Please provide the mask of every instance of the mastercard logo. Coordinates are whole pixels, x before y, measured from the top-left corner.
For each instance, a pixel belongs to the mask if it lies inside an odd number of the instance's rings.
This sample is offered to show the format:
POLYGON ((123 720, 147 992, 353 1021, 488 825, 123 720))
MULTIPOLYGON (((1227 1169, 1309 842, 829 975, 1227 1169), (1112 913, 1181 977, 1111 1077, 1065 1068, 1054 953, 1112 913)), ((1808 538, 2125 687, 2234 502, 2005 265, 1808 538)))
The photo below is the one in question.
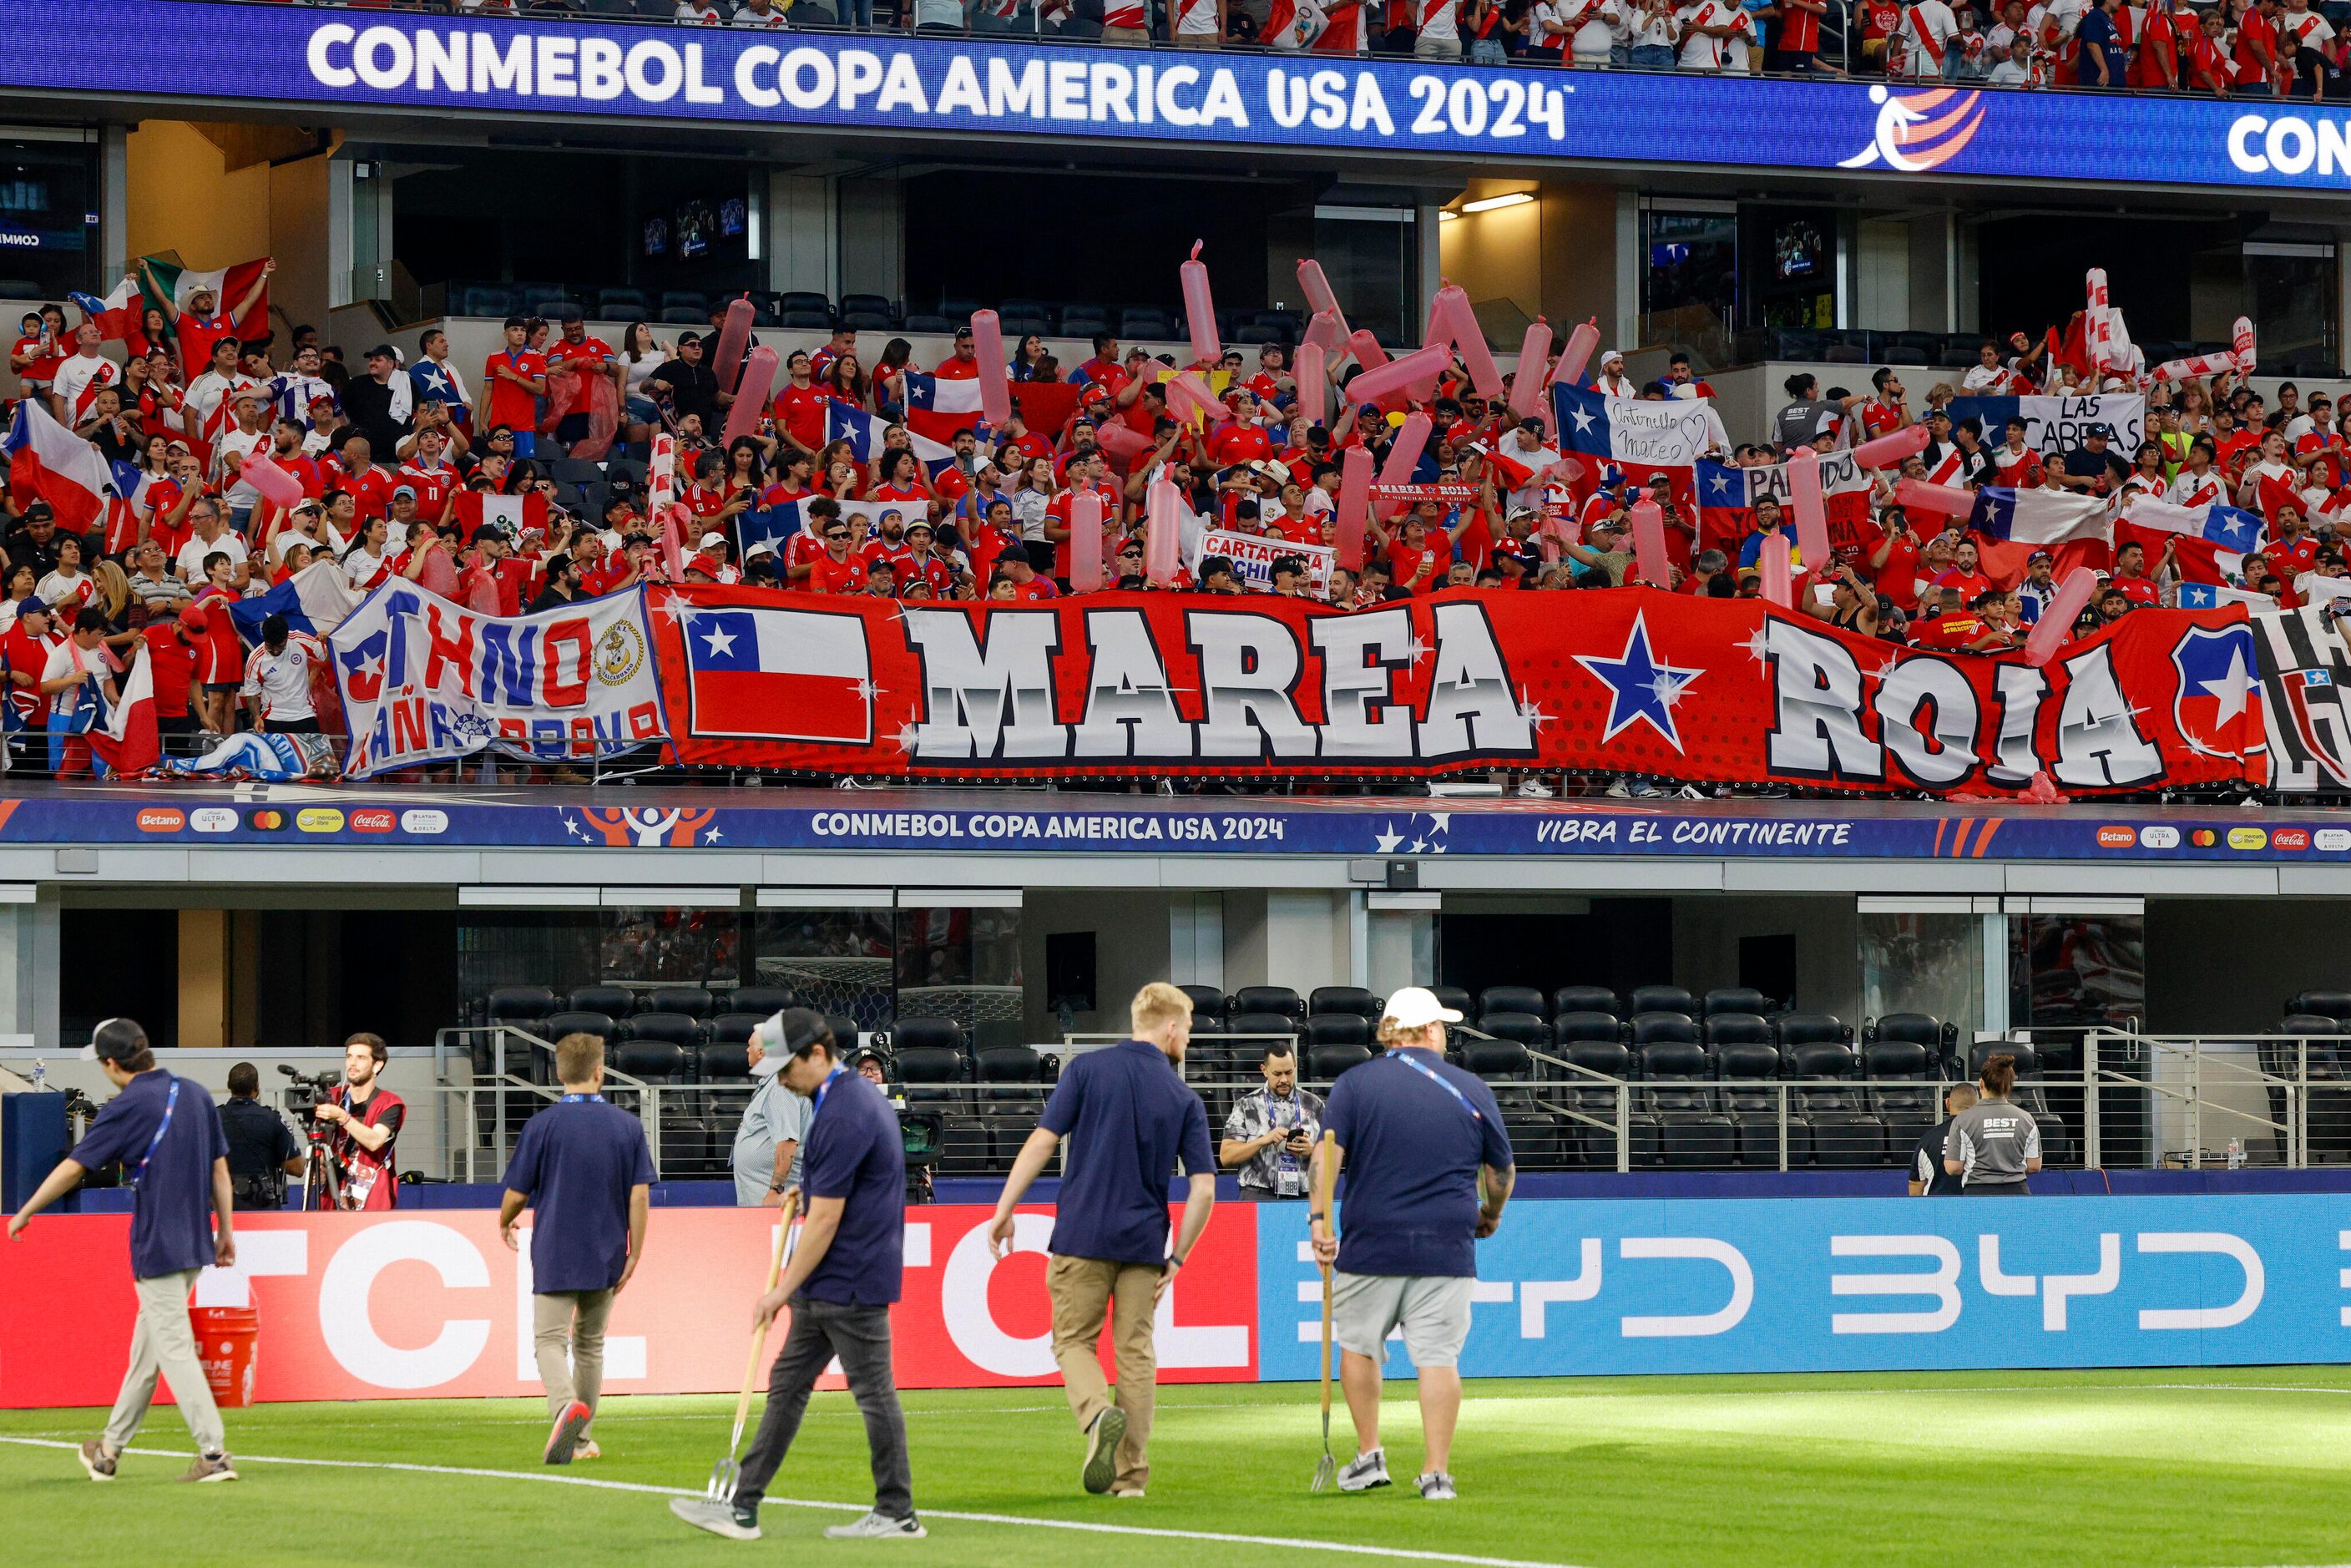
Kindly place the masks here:
POLYGON ((136 816, 136 825, 141 831, 153 833, 176 832, 185 825, 185 815, 180 809, 165 807, 141 808, 136 816))
POLYGON ((351 810, 349 814, 349 826, 354 832, 371 833, 381 833, 392 831, 396 824, 395 813, 390 809, 379 808, 351 810))
POLYGON ((2096 842, 2100 848, 2123 849, 2133 847, 2137 842, 2137 833, 2133 828, 2126 826, 2106 826, 2097 829, 2096 842))
POLYGON ((2311 841, 2310 830, 2296 828, 2276 830, 2271 836, 2271 843, 2276 850, 2299 852, 2309 848, 2311 841))
POLYGON ((246 825, 249 830, 258 831, 283 831, 289 825, 287 814, 279 809, 256 809, 247 814, 246 825))
POLYGON ((2263 848, 2268 843, 2268 835, 2263 830, 2253 827, 2239 827, 2229 830, 2227 836, 2228 846, 2232 850, 2252 851, 2263 848))
POLYGON ((2190 841, 2195 847, 2209 848, 2215 846, 2218 841, 2218 836, 2214 831, 2210 829, 2197 829, 2190 834, 2190 841))

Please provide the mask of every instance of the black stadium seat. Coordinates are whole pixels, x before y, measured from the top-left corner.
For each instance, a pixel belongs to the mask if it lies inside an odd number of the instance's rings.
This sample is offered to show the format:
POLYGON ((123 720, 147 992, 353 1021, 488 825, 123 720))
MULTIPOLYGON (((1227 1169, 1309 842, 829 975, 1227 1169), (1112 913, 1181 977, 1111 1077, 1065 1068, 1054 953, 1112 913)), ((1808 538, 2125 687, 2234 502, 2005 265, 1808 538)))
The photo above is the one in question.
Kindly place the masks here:
POLYGON ((570 993, 569 1006, 572 1010, 600 1012, 615 1018, 623 1017, 636 1009, 634 993, 623 988, 609 986, 590 986, 576 988, 570 993))
POLYGON ((799 1004, 797 994, 789 988, 774 987, 738 987, 732 993, 727 1005, 729 1010, 740 1013, 755 1013, 763 1018, 799 1004))
MULTIPOLYGON (((538 1022, 531 1031, 552 1046, 566 1036, 576 1032, 595 1035, 605 1042, 608 1058, 622 1037, 622 1028, 608 1012, 573 1009, 549 1015, 538 1022)), ((529 1082, 547 1084, 555 1082, 551 1053, 534 1050, 518 1051, 511 1041, 505 1054, 507 1073, 529 1082)))
POLYGON ((1861 1052, 1863 1077, 1869 1082, 1867 1105, 1886 1126, 1889 1156, 1900 1160, 1939 1119, 1938 1091, 1932 1082, 1939 1074, 1939 1065, 1928 1047, 1914 1040, 1879 1039, 1863 1046, 1861 1052))
POLYGON ((1856 1065, 1852 1050, 1839 1040, 1798 1044, 1787 1057, 1786 1075, 1801 1082, 1792 1092, 1792 1117, 1800 1112, 1806 1125, 1814 1163, 1823 1166, 1853 1167, 1876 1166, 1887 1159, 1886 1130, 1882 1122, 1868 1111, 1865 1096, 1855 1079, 1856 1065))
POLYGON ((637 1006, 638 1012, 668 1012, 682 1013, 697 1019, 708 1017, 713 1009, 713 999, 709 991, 700 987, 661 987, 640 996, 637 1006))
POLYGON ((1823 1043, 1847 1045, 1852 1041, 1852 1030, 1833 1015, 1818 1013, 1783 1013, 1773 1021, 1775 1037, 1782 1053, 1782 1073, 1792 1074, 1792 1069, 1789 1064, 1791 1053, 1801 1046, 1823 1043))
POLYGON ((1682 1031, 1665 1027, 1666 1015, 1652 1013, 1643 1017, 1650 1022, 1650 1040, 1642 1040, 1644 1018, 1635 1019, 1635 1054, 1641 1083, 1637 1102, 1656 1120, 1662 1163, 1671 1168, 1720 1167, 1731 1164, 1737 1143, 1730 1119, 1718 1109, 1710 1084, 1710 1066, 1704 1050, 1695 1040, 1664 1038, 1682 1031))
POLYGON ((968 1052, 965 1033, 961 1025, 952 1019, 940 1017, 914 1017, 898 1019, 890 1031, 892 1051, 902 1060, 908 1050, 945 1050, 967 1060, 968 1052))
POLYGON ((646 1012, 635 1015, 622 1025, 626 1041, 674 1046, 686 1054, 689 1063, 697 1055, 703 1038, 703 1027, 697 1019, 682 1012, 646 1012))
POLYGON ((1045 1091, 1042 1057, 1034 1049, 1022 1045, 986 1048, 977 1052, 976 1068, 981 1130, 987 1134, 993 1159, 1008 1167, 1043 1110, 1045 1091))
POLYGON ((1475 1016, 1501 1013, 1517 1013, 1541 1016, 1545 1011, 1545 1002, 1541 992, 1534 988, 1519 986, 1489 987, 1479 994, 1475 1016))
MULTIPOLYGON (((2309 1086, 2306 1117, 2308 1157, 2314 1164, 2326 1155, 2351 1150, 2351 1086, 2347 1086, 2342 1048, 2325 1037, 2344 1033, 2343 1024, 2333 1016, 2300 1011, 2285 1017, 2259 1045, 2259 1065, 2262 1072, 2289 1081, 2305 1081, 2309 1086)), ((2271 1120, 2284 1126, 2291 1116, 2290 1091, 2283 1084, 2266 1085, 2271 1120)), ((2288 1155, 2286 1133, 2271 1134, 2280 1165, 2288 1155)), ((2311 992, 2294 999, 2310 999, 2311 992)))
POLYGON ((1348 1012, 1310 1016, 1302 1024, 1303 1039, 1308 1050, 1323 1046, 1362 1046, 1368 1049, 1373 1043, 1373 1022, 1361 1016, 1348 1012))
POLYGON ((1635 988, 1626 998, 1627 1012, 1634 1016, 1652 1012, 1673 1012, 1695 1017, 1697 1009, 1695 1000, 1689 991, 1678 987, 1659 985, 1635 988))
MULTIPOLYGON (((1583 1121, 1568 1121, 1563 1137, 1571 1150, 1580 1151, 1582 1163, 1607 1169, 1616 1168, 1616 1139, 1614 1130, 1620 1107, 1620 1092, 1614 1084, 1600 1082, 1587 1073, 1625 1081, 1633 1076, 1633 1057, 1617 1032, 1604 1038, 1579 1039, 1572 1042, 1562 1039, 1556 1049, 1565 1061, 1581 1071, 1567 1071, 1554 1098, 1557 1103, 1604 1124, 1599 1127, 1583 1121)), ((1635 1102, 1626 1108, 1631 1165, 1637 1166, 1656 1164, 1656 1124, 1635 1102)))
POLYGON ((526 1022, 542 1019, 559 1009, 553 992, 547 988, 536 986, 512 986, 495 988, 486 1000, 486 1015, 489 1022, 526 1022))
MULTIPOLYGON (((1712 1048, 1719 1108, 1736 1124, 1739 1165, 1750 1167, 1779 1168, 1781 1159, 1782 1092, 1777 1085, 1781 1060, 1775 1044, 1727 1039, 1712 1048)), ((1802 1165, 1808 1151, 1802 1120, 1792 1116, 1787 1120, 1789 1166, 1802 1165)))
POLYGON ((1227 1016, 1228 1007, 1227 998, 1221 990, 1212 987, 1187 984, 1178 988, 1192 1001, 1196 1024, 1202 1019, 1221 1019, 1227 1016))
POLYGON ((1464 988, 1448 986, 1435 986, 1428 988, 1441 1007, 1460 1012, 1467 1018, 1475 1016, 1475 1009, 1469 993, 1464 988))
POLYGON ((1382 1016, 1383 1000, 1368 990, 1353 987, 1323 987, 1311 991, 1309 999, 1309 1017, 1350 1013, 1374 1022, 1382 1016))
POLYGON ((1734 1013, 1767 1016, 1779 1010, 1778 1002, 1751 988, 1726 988, 1708 990, 1702 1000, 1702 1016, 1708 1018, 1720 1014, 1734 1013))
POLYGON ((2338 1022, 2351 1019, 2351 991, 2334 989, 2304 990, 2288 1001, 2285 1011, 2290 1015, 2321 1016, 2338 1022))
POLYGON ((841 1013, 826 1013, 825 1018, 838 1051, 843 1055, 860 1049, 861 1030, 858 1021, 852 1016, 841 1013))
POLYGON ((1552 1010, 1554 1015, 1584 1012, 1603 1013, 1614 1017, 1623 1017, 1624 1003, 1612 989, 1594 986, 1569 986, 1559 988, 1552 995, 1552 1010))
MULTIPOLYGON (((1521 1051, 1548 1048, 1551 1042, 1549 1029, 1541 1018, 1531 1012, 1503 1011, 1480 1015, 1476 1026, 1480 1031, 1513 1044, 1521 1051)), ((1468 1061, 1469 1047, 1482 1042, 1472 1040, 1463 1042, 1462 1049, 1465 1065, 1468 1061)), ((1540 1000, 1540 993, 1528 992, 1531 996, 1540 1000)))
POLYGON ((1308 1077, 1319 1083, 1335 1080, 1341 1073, 1371 1060, 1372 1053, 1368 1048, 1361 1045, 1325 1045, 1314 1047, 1308 1053, 1308 1077))
POLYGON ((1462 1065, 1492 1085, 1519 1168, 1552 1168, 1561 1162, 1560 1121, 1541 1108, 1531 1082, 1533 1063, 1525 1047, 1513 1041, 1470 1040, 1462 1045, 1462 1065))
POLYGON ((721 1047, 745 1048, 758 1027, 770 1015, 745 1012, 727 1012, 712 1019, 705 1028, 705 1055, 721 1047))
POLYGON ((1307 1010, 1304 1003, 1296 991, 1287 987, 1267 986, 1242 987, 1231 994, 1227 1016, 1244 1014, 1279 1014, 1294 1019, 1303 1018, 1307 1010))
POLYGON ((1562 1051, 1571 1044, 1579 1042, 1622 1043, 1626 1026, 1612 1014, 1599 1011, 1571 1011, 1560 1014, 1553 1021, 1552 1033, 1554 1043, 1562 1051))
MULTIPOLYGON (((1302 1021, 1295 1016, 1278 1012, 1237 1010, 1228 1016, 1225 1024, 1227 1035, 1238 1037, 1296 1037, 1304 1032, 1308 1020, 1302 1021)), ((1235 1059, 1254 1063, 1275 1040, 1262 1038, 1243 1038, 1235 1040, 1232 1050, 1235 1059)))

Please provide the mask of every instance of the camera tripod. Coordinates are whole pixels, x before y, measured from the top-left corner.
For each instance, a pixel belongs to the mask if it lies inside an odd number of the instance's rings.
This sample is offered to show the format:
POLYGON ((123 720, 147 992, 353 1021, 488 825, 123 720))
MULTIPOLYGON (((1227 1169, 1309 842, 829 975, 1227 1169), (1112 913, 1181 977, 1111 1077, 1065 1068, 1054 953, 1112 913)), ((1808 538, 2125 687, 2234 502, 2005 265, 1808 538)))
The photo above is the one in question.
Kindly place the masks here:
POLYGON ((307 1141, 304 1166, 302 1211, 340 1209, 343 1207, 341 1176, 330 1146, 330 1133, 314 1115, 305 1124, 307 1141))

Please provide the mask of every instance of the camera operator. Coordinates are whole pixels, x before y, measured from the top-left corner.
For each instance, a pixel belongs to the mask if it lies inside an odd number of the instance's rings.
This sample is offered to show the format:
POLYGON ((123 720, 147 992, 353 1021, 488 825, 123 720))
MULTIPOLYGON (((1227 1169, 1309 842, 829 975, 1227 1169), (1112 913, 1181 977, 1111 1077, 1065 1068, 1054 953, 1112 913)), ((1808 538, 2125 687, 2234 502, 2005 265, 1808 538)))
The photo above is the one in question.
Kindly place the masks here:
POLYGON ((301 1175, 303 1167, 302 1151, 282 1116, 258 1101, 260 1082, 257 1069, 248 1061, 234 1065, 227 1075, 228 1100, 218 1107, 218 1117, 226 1144, 234 1207, 237 1209, 274 1210, 283 1208, 287 1176, 301 1175))
POLYGON ((397 1207, 397 1179, 393 1170, 394 1145, 404 1116, 404 1103, 392 1092, 379 1086, 378 1078, 389 1054, 385 1041, 374 1033, 361 1032, 350 1036, 346 1044, 345 1084, 336 1090, 331 1099, 315 1108, 315 1117, 336 1127, 328 1149, 337 1169, 341 1188, 340 1207, 345 1209, 381 1210, 397 1207))

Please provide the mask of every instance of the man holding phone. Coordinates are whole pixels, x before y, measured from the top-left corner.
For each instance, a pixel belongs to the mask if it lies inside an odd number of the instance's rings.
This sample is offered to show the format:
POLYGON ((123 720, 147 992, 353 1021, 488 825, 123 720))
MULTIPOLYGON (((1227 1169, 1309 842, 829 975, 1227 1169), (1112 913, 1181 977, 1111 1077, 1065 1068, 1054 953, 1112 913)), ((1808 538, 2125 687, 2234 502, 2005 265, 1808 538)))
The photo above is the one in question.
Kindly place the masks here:
POLYGON ((1307 1167, 1321 1129, 1322 1099, 1298 1086, 1298 1057, 1293 1044, 1280 1040, 1268 1045, 1259 1065, 1265 1085, 1238 1098, 1228 1118, 1218 1151, 1219 1164, 1226 1168, 1240 1167, 1238 1180, 1244 1189, 1272 1198, 1304 1198, 1308 1194, 1307 1167))

